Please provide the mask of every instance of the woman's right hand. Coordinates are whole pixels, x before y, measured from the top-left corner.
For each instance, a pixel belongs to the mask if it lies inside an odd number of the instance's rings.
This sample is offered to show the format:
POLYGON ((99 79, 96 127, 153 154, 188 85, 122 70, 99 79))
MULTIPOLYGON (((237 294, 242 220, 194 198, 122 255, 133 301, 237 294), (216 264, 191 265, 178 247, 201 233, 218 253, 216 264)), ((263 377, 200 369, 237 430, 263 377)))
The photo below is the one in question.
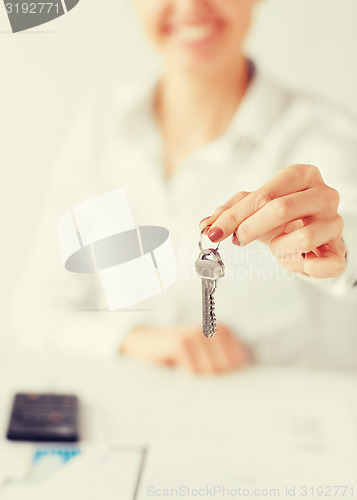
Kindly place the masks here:
POLYGON ((213 338, 207 339, 203 334, 201 328, 194 326, 186 326, 169 328, 145 327, 140 327, 130 332, 121 345, 121 353, 146 361, 158 364, 180 368, 191 372, 205 374, 222 373, 240 368, 252 360, 248 350, 226 325, 217 325, 217 333, 213 338))

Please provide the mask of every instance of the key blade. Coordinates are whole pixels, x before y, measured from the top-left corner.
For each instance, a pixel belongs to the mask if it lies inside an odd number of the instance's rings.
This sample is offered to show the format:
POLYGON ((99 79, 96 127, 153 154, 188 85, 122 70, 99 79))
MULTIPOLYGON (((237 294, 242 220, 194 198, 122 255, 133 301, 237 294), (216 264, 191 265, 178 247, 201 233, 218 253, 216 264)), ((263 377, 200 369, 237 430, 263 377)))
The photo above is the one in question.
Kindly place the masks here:
POLYGON ((203 333, 205 337, 209 338, 213 337, 216 332, 216 320, 214 310, 214 300, 213 296, 216 286, 215 281, 211 280, 202 279, 202 325, 203 333))
POLYGON ((219 253, 213 249, 205 249, 207 250, 202 250, 195 264, 197 274, 201 277, 202 283, 202 330, 206 338, 212 338, 216 332, 216 321, 214 295, 218 281, 225 273, 225 269, 219 253))

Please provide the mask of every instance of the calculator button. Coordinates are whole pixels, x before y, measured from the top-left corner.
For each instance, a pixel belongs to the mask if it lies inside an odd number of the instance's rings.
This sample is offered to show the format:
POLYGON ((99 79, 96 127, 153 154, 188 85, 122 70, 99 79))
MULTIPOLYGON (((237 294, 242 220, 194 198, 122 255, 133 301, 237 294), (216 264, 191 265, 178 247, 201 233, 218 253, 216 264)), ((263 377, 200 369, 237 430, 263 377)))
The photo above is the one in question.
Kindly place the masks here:
POLYGON ((49 414, 49 419, 52 423, 57 424, 62 421, 63 418, 61 413, 54 411, 49 414))

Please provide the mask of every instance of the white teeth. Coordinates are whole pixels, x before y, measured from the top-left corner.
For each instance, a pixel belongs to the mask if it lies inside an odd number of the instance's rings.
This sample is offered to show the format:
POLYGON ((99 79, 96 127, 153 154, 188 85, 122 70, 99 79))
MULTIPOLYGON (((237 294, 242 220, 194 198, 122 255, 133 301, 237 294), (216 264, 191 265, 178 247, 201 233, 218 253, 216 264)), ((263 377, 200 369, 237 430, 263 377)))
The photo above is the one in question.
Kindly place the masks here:
POLYGON ((210 23, 205 23, 207 24, 181 26, 176 29, 176 34, 181 40, 190 42, 194 42, 202 40, 208 37, 212 34, 213 30, 213 25, 210 23))

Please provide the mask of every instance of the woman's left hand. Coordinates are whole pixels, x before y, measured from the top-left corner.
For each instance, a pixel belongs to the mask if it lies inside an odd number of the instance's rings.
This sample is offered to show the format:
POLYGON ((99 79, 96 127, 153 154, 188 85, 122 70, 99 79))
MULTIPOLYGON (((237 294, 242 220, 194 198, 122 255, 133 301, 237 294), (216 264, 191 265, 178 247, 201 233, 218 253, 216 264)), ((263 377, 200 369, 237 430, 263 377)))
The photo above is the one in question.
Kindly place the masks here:
POLYGON ((345 270, 346 249, 342 239, 343 219, 338 213, 339 193, 325 184, 317 167, 305 164, 296 164, 282 170, 258 190, 253 192, 240 192, 235 195, 222 206, 216 209, 213 215, 201 221, 200 227, 210 226, 206 233, 213 243, 221 241, 233 234, 233 243, 241 247, 255 240, 259 240, 269 245, 272 252, 282 263, 287 268, 294 272, 304 273, 316 278, 325 278, 338 276, 345 270))

